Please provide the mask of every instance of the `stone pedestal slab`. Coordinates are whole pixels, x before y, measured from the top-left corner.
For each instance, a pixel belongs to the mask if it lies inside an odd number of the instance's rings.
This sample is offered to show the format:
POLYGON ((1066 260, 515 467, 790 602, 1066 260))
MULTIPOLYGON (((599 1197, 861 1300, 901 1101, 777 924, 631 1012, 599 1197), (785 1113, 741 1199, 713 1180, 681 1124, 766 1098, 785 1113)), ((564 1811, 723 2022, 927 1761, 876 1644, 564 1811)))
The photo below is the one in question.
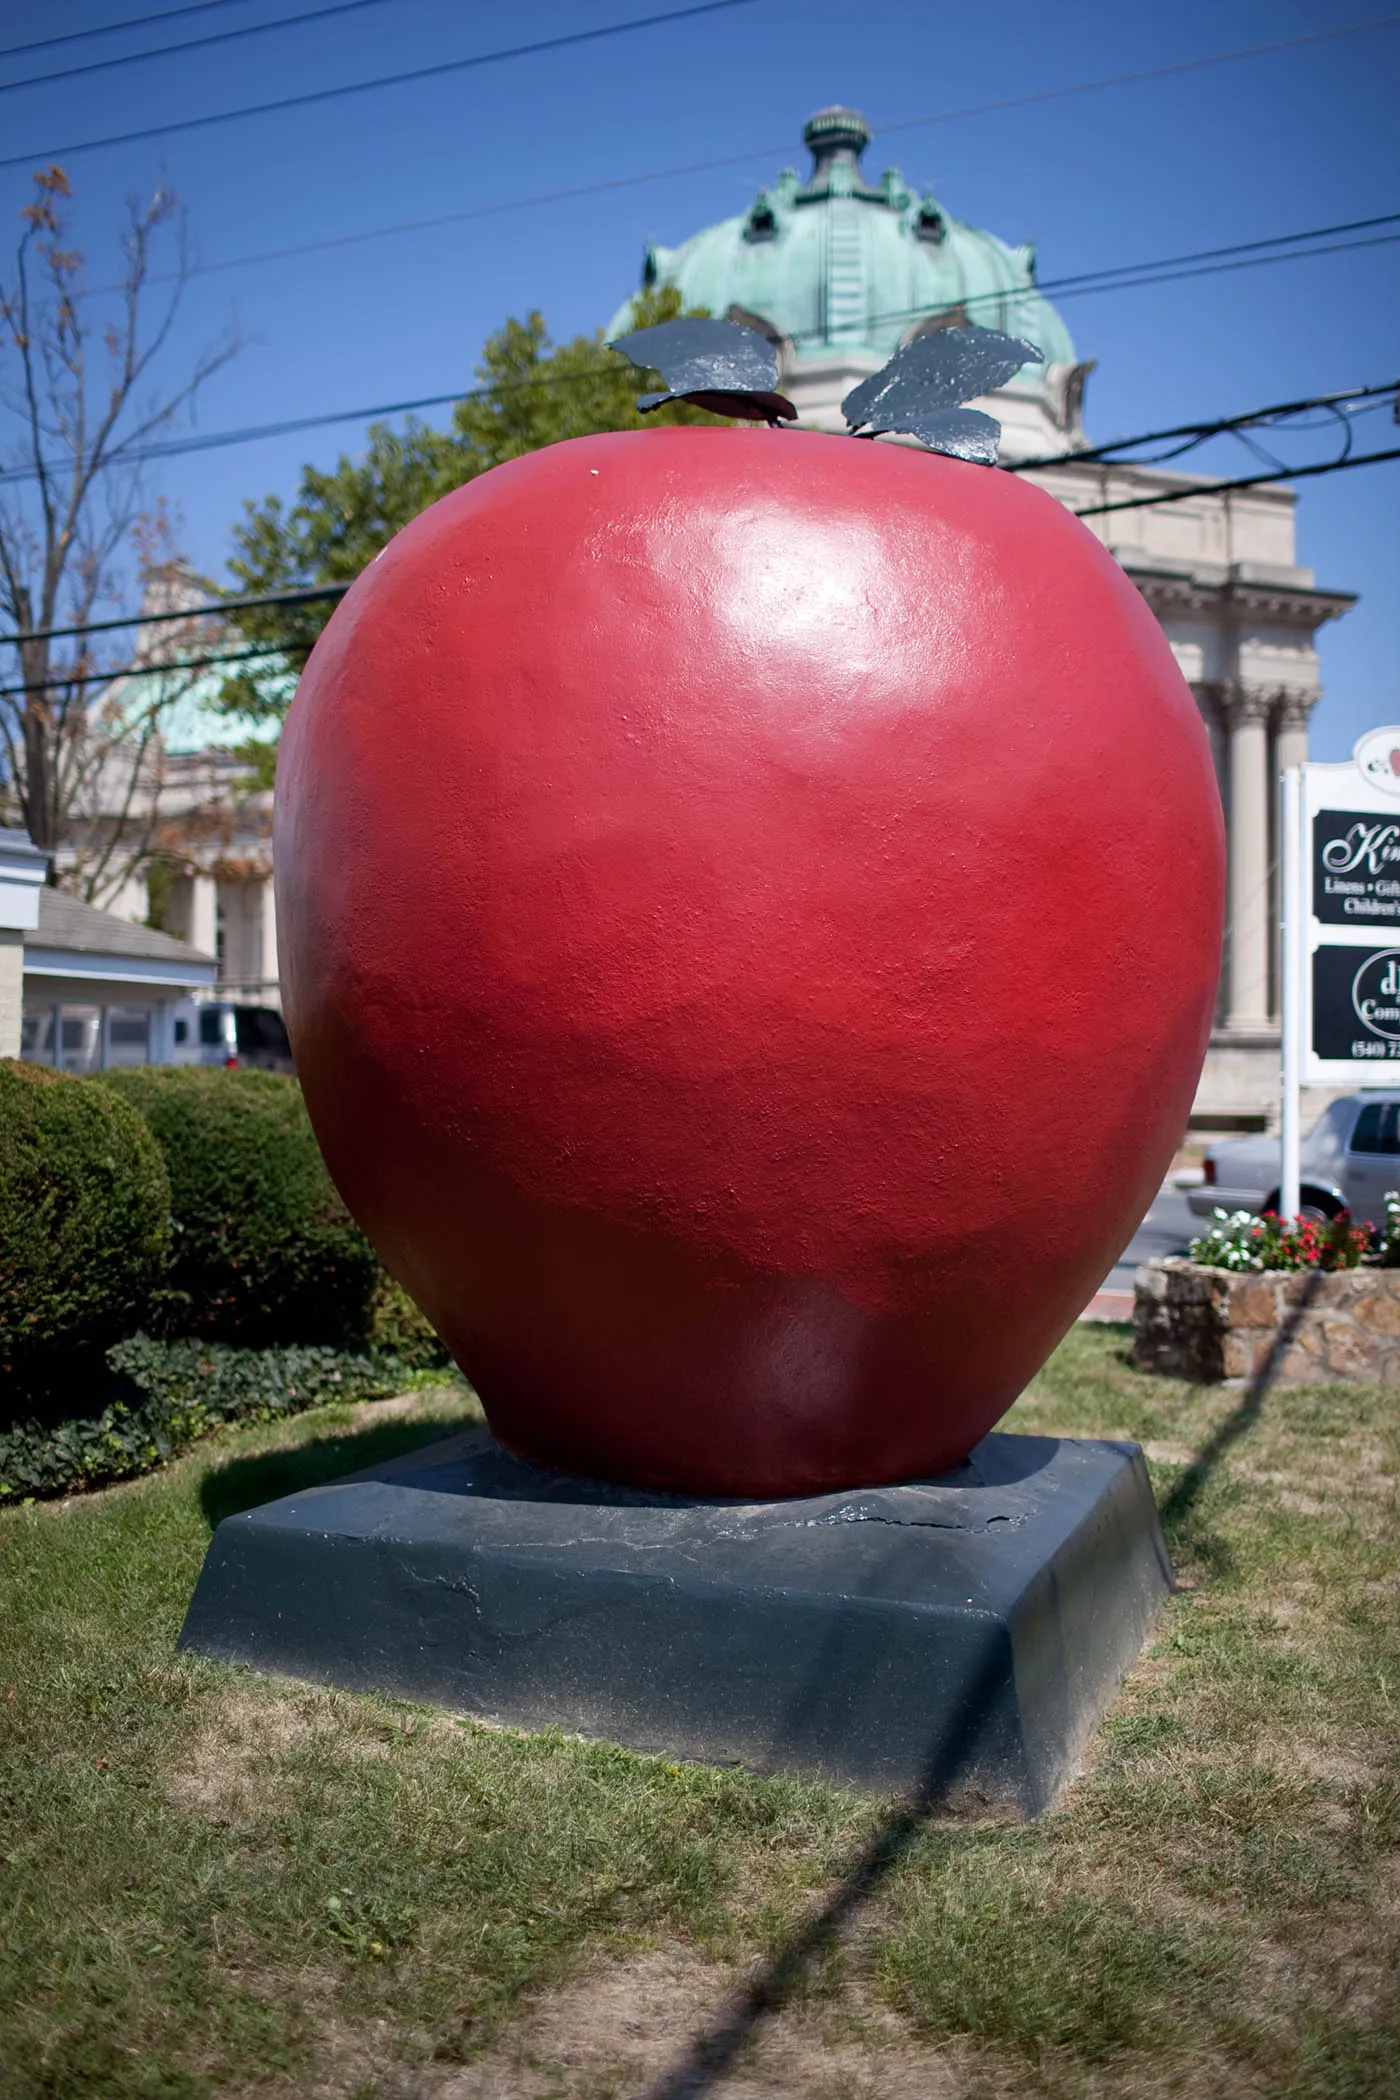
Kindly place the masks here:
POLYGON ((553 1725, 671 1756, 820 1775, 838 1782, 991 1802, 1028 1816, 1044 1808, 1144 1640, 1172 1579, 1142 1458, 1134 1445, 991 1434, 956 1473, 904 1485, 760 1504, 692 1499, 579 1480, 524 1463, 475 1430, 383 1466, 223 1520, 215 1533, 186 1621, 181 1645, 262 1669, 359 1690, 377 1690, 527 1727, 553 1725))

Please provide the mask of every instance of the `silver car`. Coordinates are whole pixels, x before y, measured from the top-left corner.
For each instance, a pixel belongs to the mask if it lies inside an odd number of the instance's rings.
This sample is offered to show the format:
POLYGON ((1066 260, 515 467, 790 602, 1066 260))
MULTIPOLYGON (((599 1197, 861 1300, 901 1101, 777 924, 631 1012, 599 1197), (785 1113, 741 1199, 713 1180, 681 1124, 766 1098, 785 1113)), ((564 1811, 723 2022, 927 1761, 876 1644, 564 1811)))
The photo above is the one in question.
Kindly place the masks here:
MULTIPOLYGON (((1301 1150, 1300 1202, 1303 1214, 1330 1219, 1346 1209, 1358 1223, 1382 1223, 1386 1194, 1400 1188, 1400 1091, 1369 1091, 1337 1100, 1328 1107, 1303 1140, 1301 1150)), ((1215 1210, 1278 1211, 1280 1199, 1281 1147, 1277 1137, 1256 1136, 1216 1143, 1205 1153, 1205 1182, 1188 1192, 1188 1207, 1195 1216, 1208 1219, 1215 1210)))

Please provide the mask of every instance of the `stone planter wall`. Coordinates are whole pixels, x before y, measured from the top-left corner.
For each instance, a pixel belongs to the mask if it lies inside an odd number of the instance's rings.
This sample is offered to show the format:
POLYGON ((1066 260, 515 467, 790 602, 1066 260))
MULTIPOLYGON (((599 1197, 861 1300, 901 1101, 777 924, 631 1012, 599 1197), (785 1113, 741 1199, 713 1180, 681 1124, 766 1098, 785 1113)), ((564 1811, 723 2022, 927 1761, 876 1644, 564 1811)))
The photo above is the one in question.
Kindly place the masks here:
POLYGON ((1166 1257, 1146 1263, 1135 1274, 1135 1363, 1144 1368, 1201 1382, 1252 1377, 1267 1369, 1282 1329, 1288 1329, 1270 1376, 1283 1383, 1351 1382, 1400 1387, 1400 1269, 1363 1268, 1334 1272, 1232 1272, 1198 1265, 1185 1257, 1166 1257))

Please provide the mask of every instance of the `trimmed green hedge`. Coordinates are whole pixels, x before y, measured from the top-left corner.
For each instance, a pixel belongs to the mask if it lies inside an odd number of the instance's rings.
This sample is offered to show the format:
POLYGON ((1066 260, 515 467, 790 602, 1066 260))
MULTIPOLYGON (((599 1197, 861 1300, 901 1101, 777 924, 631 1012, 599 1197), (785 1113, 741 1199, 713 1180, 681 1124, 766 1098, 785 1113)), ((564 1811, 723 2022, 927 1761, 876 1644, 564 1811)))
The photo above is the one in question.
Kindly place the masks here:
POLYGON ((147 1324, 163 1337, 188 1335, 258 1348, 298 1344, 362 1350, 371 1340, 381 1272, 377 1258, 344 1206, 326 1171, 296 1081, 267 1073, 199 1067, 146 1066, 101 1074, 89 1085, 118 1097, 141 1115, 165 1157, 174 1227, 169 1268, 151 1300, 147 1324))
POLYGON ((157 1342, 140 1335, 108 1351, 109 1386, 117 1395, 98 1413, 53 1424, 30 1419, 0 1432, 0 1503, 94 1487, 149 1471, 213 1428, 229 1422, 276 1418, 335 1400, 359 1402, 390 1396, 403 1388, 406 1367, 393 1359, 353 1357, 322 1347, 260 1351, 192 1341, 157 1342))
POLYGON ((381 1271, 372 1306, 371 1346, 373 1351, 394 1357, 411 1369, 433 1369, 445 1367, 452 1362, 449 1353, 424 1313, 401 1285, 386 1272, 381 1271))
POLYGON ((64 1389, 101 1374, 104 1352, 138 1325, 165 1264, 171 1237, 171 1194, 162 1156, 140 1117, 121 1099, 78 1078, 17 1061, 0 1059, 0 1423, 28 1408, 47 1406, 64 1389))

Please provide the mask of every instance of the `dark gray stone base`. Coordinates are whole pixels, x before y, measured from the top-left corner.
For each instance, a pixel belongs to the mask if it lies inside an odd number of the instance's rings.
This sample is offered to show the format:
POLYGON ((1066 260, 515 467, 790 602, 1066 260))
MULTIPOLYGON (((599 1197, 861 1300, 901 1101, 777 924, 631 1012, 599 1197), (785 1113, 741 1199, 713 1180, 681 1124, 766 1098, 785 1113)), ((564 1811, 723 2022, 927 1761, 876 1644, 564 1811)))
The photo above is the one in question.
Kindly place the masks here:
POLYGON ((474 1430, 385 1465, 223 1520, 213 1537, 180 1641, 201 1653, 354 1690, 377 1690, 531 1728, 550 1724, 668 1755, 992 1803, 1029 1816, 1044 1808, 1142 1645, 1173 1579, 1141 1455, 1136 1445, 991 1434, 955 1473, 922 1482, 760 1505, 671 1496, 583 1481, 528 1465, 474 1430))

